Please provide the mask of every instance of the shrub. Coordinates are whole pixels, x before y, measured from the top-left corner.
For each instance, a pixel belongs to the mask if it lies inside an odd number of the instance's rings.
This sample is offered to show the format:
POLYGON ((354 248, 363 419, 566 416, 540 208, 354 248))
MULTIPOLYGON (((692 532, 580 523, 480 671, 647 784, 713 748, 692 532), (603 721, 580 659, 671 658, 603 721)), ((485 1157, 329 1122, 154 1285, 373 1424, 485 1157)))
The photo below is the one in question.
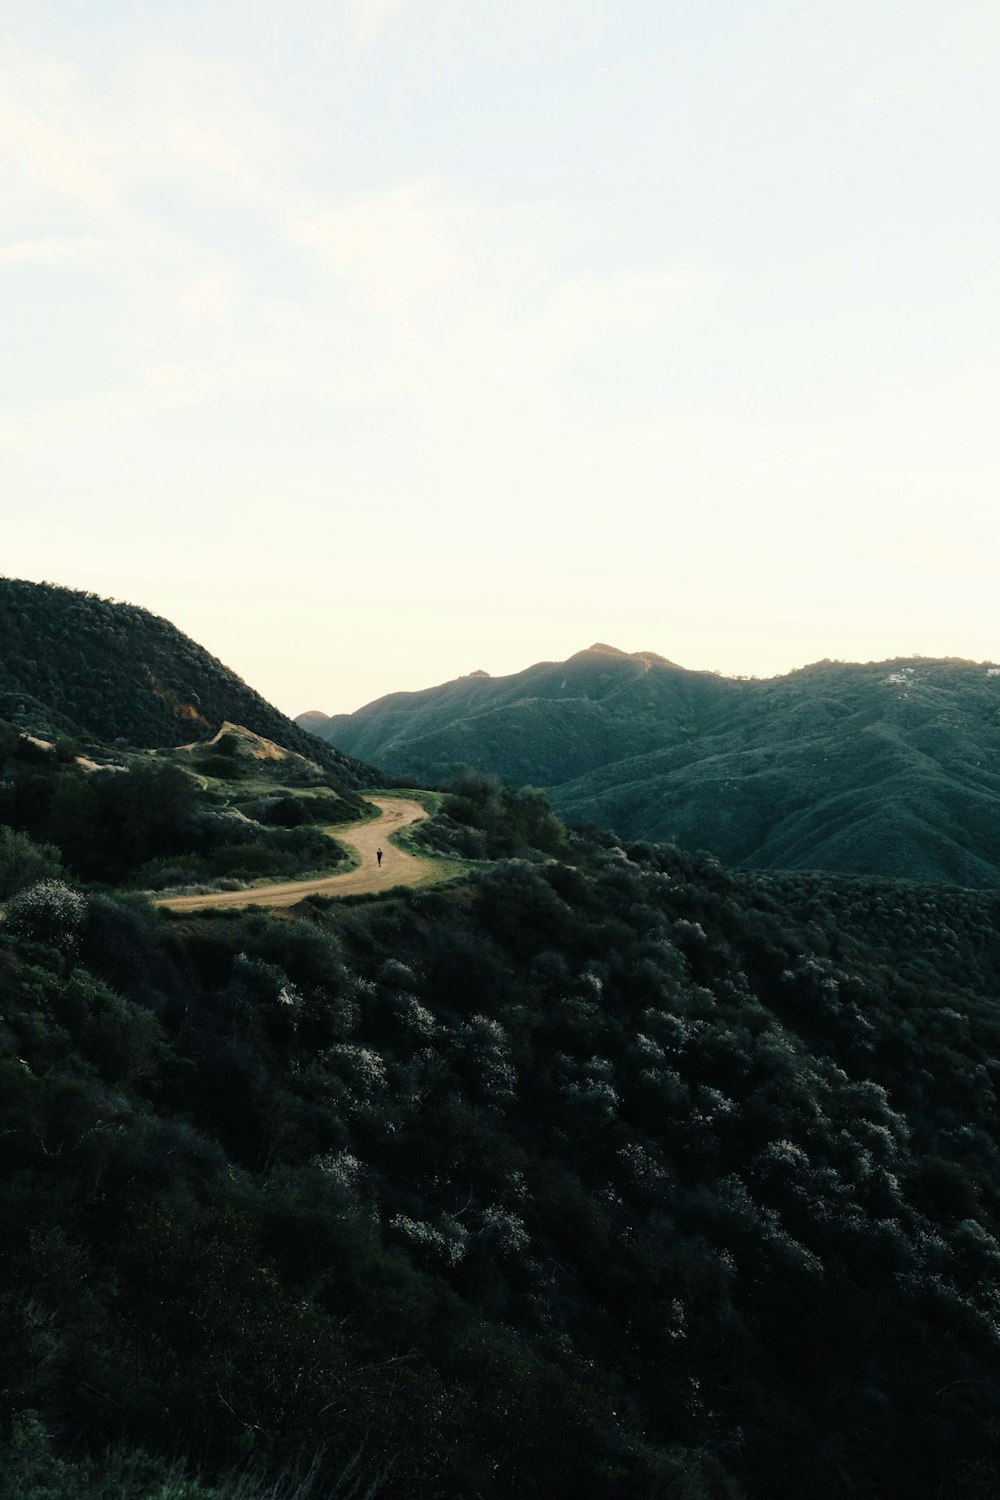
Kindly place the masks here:
POLYGON ((85 898, 59 879, 46 879, 13 896, 7 907, 6 924, 15 937, 47 944, 68 955, 75 952, 87 911, 85 898))
POLYGON ((59 852, 53 845, 38 843, 27 834, 8 827, 0 828, 0 899, 4 899, 29 886, 45 879, 59 876, 64 872, 59 852))

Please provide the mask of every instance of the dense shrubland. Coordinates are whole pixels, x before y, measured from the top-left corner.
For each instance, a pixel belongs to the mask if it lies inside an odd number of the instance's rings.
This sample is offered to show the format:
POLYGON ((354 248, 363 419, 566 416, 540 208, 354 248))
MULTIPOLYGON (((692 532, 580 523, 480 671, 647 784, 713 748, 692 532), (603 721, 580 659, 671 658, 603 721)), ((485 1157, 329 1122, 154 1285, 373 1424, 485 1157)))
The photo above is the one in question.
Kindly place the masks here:
POLYGON ((562 856, 569 846, 566 831, 554 814, 545 794, 530 786, 516 789, 504 785, 497 776, 465 770, 447 782, 435 817, 418 827, 413 837, 414 845, 436 852, 453 854, 466 859, 494 859, 525 855, 562 856))
POLYGON ((237 778, 206 794, 199 785, 206 773, 193 776, 173 765, 138 754, 120 755, 105 768, 85 771, 77 762, 77 753, 93 747, 65 738, 47 750, 0 721, 0 900, 42 878, 68 873, 81 880, 154 889, 219 880, 249 881, 259 876, 289 877, 312 870, 331 870, 346 856, 314 825, 358 815, 354 799, 344 800, 318 772, 314 795, 295 797, 279 786, 270 790, 258 780, 242 797, 242 767, 223 752, 223 763, 237 766, 237 778))
POLYGON ((0 950, 0 1216, 3 1480, 12 1495, 105 1497, 130 1464, 162 1498, 272 1493, 406 1497, 839 1500, 844 1496, 983 1500, 1000 1490, 1000 1443, 994 1397, 1000 1366, 1000 1167, 995 1089, 1000 1085, 998 901, 982 892, 864 879, 736 874, 673 849, 556 834, 537 795, 470 781, 450 792, 432 838, 448 848, 472 833, 479 856, 541 836, 533 859, 507 859, 460 887, 334 904, 313 899, 280 920, 255 911, 168 919, 125 894, 79 892, 53 872, 12 900, 0 950))

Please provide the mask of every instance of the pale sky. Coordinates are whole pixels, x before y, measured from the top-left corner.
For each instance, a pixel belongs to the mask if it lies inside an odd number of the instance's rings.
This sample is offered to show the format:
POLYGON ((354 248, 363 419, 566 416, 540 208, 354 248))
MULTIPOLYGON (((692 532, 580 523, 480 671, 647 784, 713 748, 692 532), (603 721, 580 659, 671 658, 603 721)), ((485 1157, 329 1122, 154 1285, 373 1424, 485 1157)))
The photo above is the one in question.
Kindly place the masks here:
POLYGON ((824 657, 1000 656, 1000 6, 992 0, 127 0, 0 0, 1 574, 67 584, 143 605, 172 620, 287 712, 349 710, 390 690, 424 687, 481 667, 498 675, 605 640, 626 650, 651 649, 690 667, 769 675, 824 657))

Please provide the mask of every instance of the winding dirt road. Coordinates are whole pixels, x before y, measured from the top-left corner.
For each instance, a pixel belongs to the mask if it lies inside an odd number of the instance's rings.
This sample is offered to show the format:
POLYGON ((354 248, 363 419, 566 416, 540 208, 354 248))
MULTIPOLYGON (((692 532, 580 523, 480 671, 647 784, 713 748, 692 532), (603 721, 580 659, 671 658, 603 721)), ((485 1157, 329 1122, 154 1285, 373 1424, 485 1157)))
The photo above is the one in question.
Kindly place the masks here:
POLYGON ((377 819, 352 824, 328 826, 322 830, 355 850, 361 856, 361 863, 349 871, 319 878, 289 881, 259 886, 238 891, 156 898, 156 905, 179 911, 193 911, 210 907, 291 906, 311 894, 335 896, 382 891, 401 885, 420 885, 447 878, 455 872, 446 863, 415 856, 389 842, 391 835, 428 816, 423 806, 414 800, 391 797, 368 797, 382 812, 377 819), (377 851, 380 846, 384 855, 380 867, 377 861, 377 851))

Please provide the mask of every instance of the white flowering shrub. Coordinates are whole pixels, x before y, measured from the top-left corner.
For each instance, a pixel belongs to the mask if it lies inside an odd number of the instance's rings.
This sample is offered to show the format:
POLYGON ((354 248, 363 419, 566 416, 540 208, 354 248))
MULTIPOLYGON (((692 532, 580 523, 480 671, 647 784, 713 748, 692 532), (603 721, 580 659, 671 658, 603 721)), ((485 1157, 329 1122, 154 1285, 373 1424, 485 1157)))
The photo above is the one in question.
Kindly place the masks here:
POLYGON ((6 926, 14 936, 51 945, 68 955, 75 952, 86 917, 87 905, 85 897, 59 879, 46 879, 31 886, 14 896, 7 905, 6 926))
POLYGON ((783 1229, 778 1228, 773 1231, 768 1240, 768 1245, 776 1254, 783 1270, 793 1271, 811 1278, 821 1279, 824 1274, 823 1262, 816 1254, 783 1229))
POLYGON ((468 1233, 458 1220, 447 1214, 443 1214, 438 1226, 397 1213, 389 1222, 389 1227, 402 1242, 414 1257, 424 1263, 451 1266, 460 1263, 466 1252, 468 1233))
POLYGON ((402 1031, 416 1038, 428 1038, 434 1035, 437 1025, 434 1015, 418 1000, 416 995, 409 992, 402 992, 392 997, 390 1002, 391 1014, 394 1025, 402 1031))
POLYGON ((617 1150, 616 1154, 622 1165, 625 1179, 634 1184, 647 1186, 665 1179, 667 1174, 651 1152, 640 1143, 632 1141, 617 1150))
POLYGON ((270 999, 285 1010, 296 1010, 301 1006, 303 998, 286 974, 283 969, 260 958, 240 951, 234 959, 233 972, 248 988, 253 998, 270 999))
POLYGON ((385 1088, 387 1079, 385 1062, 379 1053, 368 1047, 347 1043, 335 1045, 324 1052, 323 1057, 350 1086, 356 1098, 366 1099, 385 1088))
POLYGON ((217 812, 205 814, 206 817, 222 824, 231 823, 238 824, 244 828, 261 830, 265 828, 264 824, 235 808, 226 808, 217 812))
POLYGON ((610 1119, 616 1115, 620 1104, 619 1094, 613 1082, 613 1067, 608 1059, 595 1055, 580 1066, 565 1054, 557 1054, 564 1072, 570 1075, 562 1088, 563 1096, 569 1108, 588 1121, 610 1119))
POLYGON ((445 1245, 448 1266, 458 1264, 466 1255, 469 1238, 469 1232, 460 1221, 451 1214, 442 1213, 438 1221, 438 1230, 441 1235, 445 1245))
POLYGON ((355 1193, 360 1185, 362 1165, 359 1159, 347 1150, 342 1152, 324 1154, 313 1159, 313 1163, 332 1184, 346 1193, 355 1193))
POLYGON ((482 1095, 497 1100, 508 1099, 514 1094, 517 1082, 516 1072, 510 1060, 510 1046, 507 1034, 502 1025, 494 1019, 480 1014, 474 1014, 457 1029, 456 1036, 459 1046, 473 1072, 474 1081, 482 1095))
POLYGON ((730 1098, 714 1087, 703 1085, 696 1089, 696 1102, 698 1110, 709 1119, 715 1119, 738 1113, 738 1108, 734 1100, 730 1098))
POLYGON ((507 1033, 499 1022, 481 1014, 474 1014, 466 1024, 465 1031, 470 1036, 475 1036, 483 1047, 489 1047, 501 1050, 506 1050, 508 1043, 507 1033))
POLYGON ((658 1042, 642 1033, 638 1033, 635 1042, 636 1049, 642 1058, 651 1064, 663 1061, 665 1055, 663 1049, 658 1042))
POLYGON ((806 1152, 788 1139, 779 1139, 771 1142, 759 1152, 754 1159, 752 1170, 756 1173, 795 1173, 809 1171, 809 1158, 806 1152))
POLYGON ((665 1331, 668 1339, 673 1342, 686 1338, 686 1317, 684 1304, 677 1298, 672 1298, 669 1307, 669 1315, 665 1331))
POLYGON ((312 1159, 311 1166, 320 1174, 321 1184, 317 1186, 317 1200, 335 1207, 338 1213, 356 1220, 361 1219, 374 1223, 379 1215, 370 1188, 370 1176, 363 1162, 348 1150, 320 1154, 312 1159))
POLYGON ((523 1221, 519 1216, 497 1205, 490 1205, 479 1215, 478 1237, 500 1255, 518 1255, 525 1251, 530 1243, 530 1237, 523 1221))
POLYGON ((695 949, 707 946, 708 940, 704 929, 700 923, 681 918, 675 921, 672 928, 672 935, 682 949, 686 946, 695 949))
POLYGON ((376 999, 377 993, 377 988, 374 982, 361 976, 354 976, 352 986, 355 1006, 358 1015, 367 1014, 371 1009, 376 999))

